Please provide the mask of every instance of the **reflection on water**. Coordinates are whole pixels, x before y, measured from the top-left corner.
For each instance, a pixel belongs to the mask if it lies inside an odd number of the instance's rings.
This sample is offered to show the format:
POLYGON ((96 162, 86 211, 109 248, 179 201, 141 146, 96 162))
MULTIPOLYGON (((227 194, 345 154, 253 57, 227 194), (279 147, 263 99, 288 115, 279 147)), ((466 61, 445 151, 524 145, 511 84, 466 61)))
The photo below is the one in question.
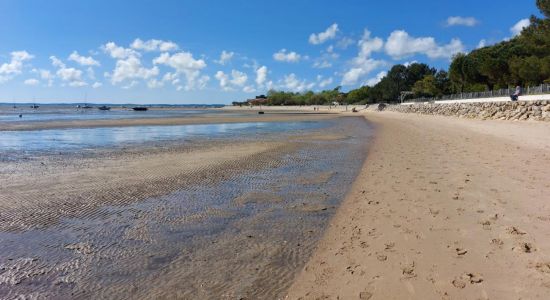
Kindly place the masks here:
POLYGON ((172 141, 183 142, 197 138, 230 138, 234 136, 255 136, 271 132, 311 129, 324 126, 322 122, 296 122, 274 123, 258 122, 254 123, 240 123, 218 124, 159 126, 109 127, 105 128, 86 128, 58 129, 34 131, 0 131, 0 154, 8 156, 26 153, 76 150, 103 147, 111 147, 142 143, 164 141, 172 141))
POLYGON ((221 111, 198 109, 150 109, 147 111, 135 111, 125 108, 114 108, 109 111, 101 111, 96 108, 84 109, 61 107, 51 107, 45 106, 38 109, 32 109, 28 107, 7 108, 0 106, 0 124, 10 122, 24 122, 47 121, 94 120, 123 119, 144 118, 142 117, 155 118, 185 117, 209 114, 217 114, 221 111))

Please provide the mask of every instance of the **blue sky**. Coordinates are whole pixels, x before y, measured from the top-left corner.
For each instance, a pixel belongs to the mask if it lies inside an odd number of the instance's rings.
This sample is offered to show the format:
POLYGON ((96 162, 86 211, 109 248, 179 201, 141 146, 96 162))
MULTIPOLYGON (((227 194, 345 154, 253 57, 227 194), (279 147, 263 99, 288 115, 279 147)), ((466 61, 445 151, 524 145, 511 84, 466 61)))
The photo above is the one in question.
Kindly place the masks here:
POLYGON ((466 0, 460 1, 430 0, 358 1, 298 0, 258 1, 244 0, 222 1, 207 0, 197 1, 122 1, 0 0, 0 102, 24 101, 36 98, 37 102, 82 101, 86 95, 91 102, 128 103, 227 103, 264 93, 271 88, 296 91, 331 89, 342 84, 344 91, 366 84, 372 85, 395 63, 423 62, 439 68, 447 68, 452 55, 458 52, 468 52, 483 44, 488 45, 513 37, 527 24, 529 16, 539 13, 533 1, 502 0, 496 6, 494 0, 466 0))

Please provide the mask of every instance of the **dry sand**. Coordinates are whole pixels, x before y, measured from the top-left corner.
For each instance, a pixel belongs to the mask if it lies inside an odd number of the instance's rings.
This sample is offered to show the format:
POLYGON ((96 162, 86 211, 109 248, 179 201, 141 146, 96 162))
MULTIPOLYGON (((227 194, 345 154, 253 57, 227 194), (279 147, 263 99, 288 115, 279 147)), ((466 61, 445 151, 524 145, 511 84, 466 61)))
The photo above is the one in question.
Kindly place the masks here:
POLYGON ((366 114, 366 118, 378 127, 377 134, 361 173, 330 225, 313 256, 288 292, 288 299, 549 299, 550 291, 550 125, 541 123, 460 120, 462 119, 375 112, 366 114))

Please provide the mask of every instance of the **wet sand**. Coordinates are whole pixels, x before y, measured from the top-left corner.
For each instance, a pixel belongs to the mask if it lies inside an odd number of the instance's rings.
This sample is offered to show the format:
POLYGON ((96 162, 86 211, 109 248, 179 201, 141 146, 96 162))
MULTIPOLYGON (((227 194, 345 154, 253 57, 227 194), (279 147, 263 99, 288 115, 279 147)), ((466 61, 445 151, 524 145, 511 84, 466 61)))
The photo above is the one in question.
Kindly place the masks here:
POLYGON ((45 154, 17 160, 0 161, 0 286, 0 299, 13 297, 69 299, 75 298, 148 299, 274 299, 283 297, 296 274, 308 260, 329 219, 334 213, 357 174, 364 158, 371 131, 363 118, 332 118, 329 127, 298 132, 274 133, 255 139, 215 140, 196 141, 190 145, 165 144, 101 150, 70 154, 45 154))
POLYGON ((326 111, 322 113, 318 113, 313 111, 289 111, 277 109, 269 109, 269 113, 262 115, 258 114, 257 108, 253 110, 247 109, 235 109, 224 109, 223 111, 239 113, 236 115, 231 115, 220 113, 195 116, 192 115, 179 117, 147 118, 147 112, 143 112, 143 118, 113 119, 83 120, 34 121, 30 122, 18 122, 4 123, 0 124, 0 131, 40 130, 49 129, 82 128, 114 127, 129 126, 153 126, 176 125, 207 124, 236 123, 267 122, 292 122, 301 121, 324 120, 334 118, 337 111, 326 111))
POLYGON ((550 125, 541 123, 461 120, 454 118, 412 115, 387 112, 379 113, 364 113, 377 128, 377 133, 362 170, 348 196, 337 212, 314 254, 288 292, 288 299, 547 299, 550 289, 550 125))

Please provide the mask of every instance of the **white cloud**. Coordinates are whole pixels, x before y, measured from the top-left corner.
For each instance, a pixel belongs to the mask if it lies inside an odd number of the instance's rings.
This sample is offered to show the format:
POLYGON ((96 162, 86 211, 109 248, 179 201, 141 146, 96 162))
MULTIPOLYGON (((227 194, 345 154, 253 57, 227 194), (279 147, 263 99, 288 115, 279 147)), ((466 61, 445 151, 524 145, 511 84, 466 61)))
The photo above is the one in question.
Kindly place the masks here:
POLYGON ((357 56, 351 60, 351 66, 349 70, 344 73, 341 84, 344 85, 355 85, 363 78, 376 69, 380 68, 386 64, 384 61, 371 58, 372 53, 380 51, 383 49, 384 43, 382 39, 377 37, 372 38, 369 30, 365 29, 362 37, 358 44, 359 50, 357 56))
POLYGON ((321 69, 328 68, 332 67, 332 63, 327 60, 321 59, 316 61, 315 61, 312 66, 314 68, 321 69))
POLYGON ((396 59, 400 59, 419 54, 423 54, 432 59, 445 58, 449 59, 456 54, 464 51, 464 46, 459 39, 452 39, 450 43, 445 45, 438 45, 433 37, 422 37, 418 38, 412 37, 406 32, 402 30, 398 30, 391 33, 386 43, 385 47, 386 53, 396 59))
POLYGON ((151 79, 147 82, 148 89, 149 88, 151 89, 163 87, 164 86, 164 82, 162 81, 160 81, 155 78, 151 79))
POLYGON ((104 52, 109 54, 112 58, 119 59, 125 59, 134 56, 139 58, 140 54, 132 49, 119 46, 115 45, 117 44, 113 42, 109 42, 107 43, 101 47, 104 52))
POLYGON ((523 19, 519 21, 514 25, 514 26, 510 28, 510 31, 514 37, 518 35, 522 32, 524 28, 531 26, 529 25, 531 24, 529 19, 523 19))
POLYGON ((299 62, 302 57, 301 56, 301 55, 295 52, 289 52, 288 53, 286 49, 281 49, 281 50, 274 54, 273 53, 273 58, 277 61, 294 63, 299 62))
POLYGON ((237 88, 244 87, 249 77, 243 72, 236 70, 232 70, 230 75, 226 74, 222 71, 218 71, 215 75, 215 77, 219 82, 220 87, 225 91, 233 91, 237 88))
POLYGON ((102 86, 103 84, 99 82, 95 82, 92 84, 92 88, 96 89, 102 86))
POLYGON ((26 51, 14 51, 10 53, 11 57, 10 62, 0 65, 0 83, 11 79, 15 75, 20 74, 22 71, 24 62, 30 60, 34 58, 34 56, 30 54, 26 51))
POLYGON ((346 49, 350 46, 354 44, 355 42, 354 40, 348 37, 343 37, 336 43, 337 47, 341 48, 342 49, 346 49))
MULTIPOLYGON (((127 80, 144 79, 148 79, 155 76, 159 75, 159 69, 155 66, 151 68, 146 68, 142 66, 141 60, 137 57, 132 55, 124 59, 117 60, 115 68, 110 76, 112 85, 115 85, 122 82, 127 80)), ((129 86, 132 87, 136 84, 129 86)))
POLYGON ((158 57, 153 60, 153 64, 161 64, 172 67, 178 74, 184 74, 186 81, 185 89, 189 90, 197 88, 200 89, 204 88, 210 77, 206 76, 201 76, 201 70, 205 68, 207 65, 203 59, 194 59, 193 55, 189 52, 179 52, 171 55, 168 53, 163 53, 158 57))
POLYGON ((380 82, 387 74, 387 72, 385 71, 381 71, 383 72, 380 72, 373 78, 367 80, 364 85, 369 86, 373 86, 380 82))
POLYGON ((309 38, 309 43, 315 45, 321 44, 327 41, 328 40, 333 39, 335 38, 338 31, 338 25, 335 23, 330 26, 323 32, 316 34, 311 34, 309 38))
POLYGON ((321 88, 323 88, 333 83, 333 78, 331 77, 328 78, 323 80, 321 76, 318 76, 318 82, 319 80, 318 86, 321 88))
POLYGON ((259 86, 264 86, 262 85, 266 82, 268 70, 266 66, 262 66, 256 70, 256 84, 259 86))
POLYGON ((40 83, 39 80, 38 80, 34 78, 31 78, 24 81, 24 83, 25 85, 34 86, 38 85, 40 83))
POLYGON ((42 69, 32 69, 31 72, 37 74, 43 80, 47 80, 47 86, 51 87, 53 84, 53 80, 55 76, 48 70, 42 69))
POLYGON ((473 27, 479 24, 479 22, 476 18, 472 17, 451 16, 447 19, 446 24, 448 27, 455 26, 462 26, 473 27))
POLYGON ((243 86, 246 82, 248 78, 248 76, 244 73, 233 69, 231 73, 232 77, 231 83, 236 86, 243 86))
POLYGON ((154 39, 149 39, 151 40, 144 41, 138 38, 133 41, 130 47, 137 50, 142 50, 148 52, 156 51, 167 52, 178 50, 179 46, 175 43, 170 41, 166 41, 154 39))
POLYGON ((50 56, 50 60, 52 61, 52 65, 58 68, 55 74, 59 78, 65 83, 72 87, 80 87, 88 85, 82 78, 83 71, 75 68, 67 68, 65 64, 61 60, 54 56, 50 56))
POLYGON ((477 48, 477 49, 486 47, 487 43, 488 42, 484 39, 481 39, 478 44, 476 48, 477 48))
POLYGON ((98 66, 100 65, 99 61, 96 60, 91 57, 92 56, 87 57, 79 55, 77 51, 73 51, 68 58, 68 60, 74 61, 83 66, 98 66))
POLYGON ((225 91, 229 91, 233 89, 230 87, 229 86, 229 76, 222 71, 218 71, 215 75, 215 77, 219 82, 220 87, 225 91))
POLYGON ((234 52, 228 52, 224 50, 223 50, 221 54, 220 55, 220 59, 216 61, 215 62, 221 65, 225 65, 227 63, 233 58, 234 54, 234 52))
POLYGON ((138 85, 138 81, 132 80, 134 81, 132 81, 128 84, 122 87, 124 89, 130 89, 137 85, 138 85))
POLYGON ((282 87, 287 90, 289 91, 298 92, 302 92, 307 90, 311 90, 315 85, 316 84, 312 82, 308 83, 306 80, 301 80, 293 73, 292 73, 288 75, 285 75, 283 80, 282 83, 282 87))

